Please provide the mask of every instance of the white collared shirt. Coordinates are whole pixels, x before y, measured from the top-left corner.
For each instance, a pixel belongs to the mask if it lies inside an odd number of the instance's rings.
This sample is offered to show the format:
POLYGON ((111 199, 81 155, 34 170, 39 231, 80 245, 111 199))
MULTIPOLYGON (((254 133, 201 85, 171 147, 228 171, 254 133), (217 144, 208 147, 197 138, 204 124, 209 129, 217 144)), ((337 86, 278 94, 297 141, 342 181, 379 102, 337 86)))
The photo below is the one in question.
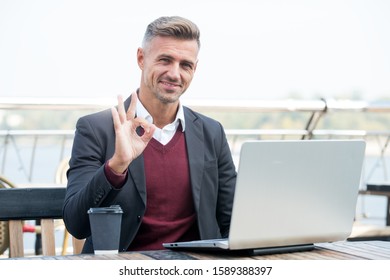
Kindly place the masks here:
MULTIPOLYGON (((180 123, 181 123, 183 133, 185 130, 185 122, 183 106, 179 103, 179 107, 175 120, 171 123, 165 126, 161 129, 157 127, 156 128, 152 138, 154 138, 162 144, 165 145, 173 138, 180 123)), ((137 104, 136 113, 137 117, 139 117, 143 118, 149 123, 153 123, 153 118, 140 101, 138 100, 137 104)))

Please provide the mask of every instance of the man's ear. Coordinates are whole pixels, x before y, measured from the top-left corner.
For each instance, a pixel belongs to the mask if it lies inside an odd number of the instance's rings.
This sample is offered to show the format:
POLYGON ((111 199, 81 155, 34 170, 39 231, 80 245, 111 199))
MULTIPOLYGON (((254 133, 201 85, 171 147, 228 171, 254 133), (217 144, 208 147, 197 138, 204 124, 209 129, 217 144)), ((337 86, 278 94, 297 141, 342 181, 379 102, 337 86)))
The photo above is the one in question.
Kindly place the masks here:
POLYGON ((144 67, 144 50, 142 48, 138 48, 137 53, 137 60, 138 66, 139 66, 142 71, 144 67))

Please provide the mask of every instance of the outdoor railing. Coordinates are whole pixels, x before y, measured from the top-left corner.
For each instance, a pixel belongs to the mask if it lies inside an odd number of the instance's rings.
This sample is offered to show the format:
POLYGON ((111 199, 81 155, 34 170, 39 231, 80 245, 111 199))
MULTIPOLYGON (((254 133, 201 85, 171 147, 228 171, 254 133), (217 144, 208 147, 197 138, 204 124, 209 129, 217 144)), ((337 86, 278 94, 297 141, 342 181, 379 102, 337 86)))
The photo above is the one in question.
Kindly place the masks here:
MULTIPOLYGON (((242 141, 253 139, 316 139, 349 138, 361 138, 367 140, 367 155, 378 159, 381 163, 383 180, 388 180, 386 162, 387 149, 390 138, 390 123, 388 130, 337 129, 318 129, 317 125, 322 118, 334 112, 351 112, 355 114, 374 113, 388 113, 390 118, 390 103, 386 103, 343 100, 345 101, 325 100, 220 100, 184 100, 183 104, 197 111, 206 113, 235 113, 246 112, 258 113, 281 112, 304 112, 307 116, 301 129, 287 129, 283 128, 267 129, 226 129, 226 134, 233 154, 238 154, 242 141)), ((33 183, 40 178, 33 175, 40 169, 40 158, 50 156, 51 163, 45 162, 52 168, 58 166, 60 162, 69 157, 74 134, 74 130, 23 130, 9 129, 0 131, 0 173, 5 176, 13 170, 17 169, 19 174, 17 180, 26 183, 33 183), (39 150, 43 145, 47 150, 45 156, 39 155, 39 150)), ((73 99, 65 98, 61 99, 39 98, 0 98, 0 111, 27 110, 35 110, 40 111, 44 110, 67 111, 84 110, 89 112, 101 110, 115 105, 116 100, 108 99, 73 99)), ((48 178, 51 171, 47 170, 48 178)))

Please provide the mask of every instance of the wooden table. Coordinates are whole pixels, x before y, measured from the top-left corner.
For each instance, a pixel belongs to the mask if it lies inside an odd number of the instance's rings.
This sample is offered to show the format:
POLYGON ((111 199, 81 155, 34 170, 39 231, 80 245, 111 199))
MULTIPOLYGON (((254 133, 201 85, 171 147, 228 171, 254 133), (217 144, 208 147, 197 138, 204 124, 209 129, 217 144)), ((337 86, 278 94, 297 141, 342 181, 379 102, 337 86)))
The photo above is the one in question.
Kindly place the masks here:
POLYGON ((380 241, 365 241, 357 242, 341 242, 316 244, 315 249, 310 251, 279 254, 261 255, 253 256, 216 253, 165 250, 157 251, 128 252, 109 255, 82 254, 78 255, 52 256, 54 257, 41 256, 26 258, 18 258, 23 260, 30 259, 53 260, 390 260, 390 242, 380 241))

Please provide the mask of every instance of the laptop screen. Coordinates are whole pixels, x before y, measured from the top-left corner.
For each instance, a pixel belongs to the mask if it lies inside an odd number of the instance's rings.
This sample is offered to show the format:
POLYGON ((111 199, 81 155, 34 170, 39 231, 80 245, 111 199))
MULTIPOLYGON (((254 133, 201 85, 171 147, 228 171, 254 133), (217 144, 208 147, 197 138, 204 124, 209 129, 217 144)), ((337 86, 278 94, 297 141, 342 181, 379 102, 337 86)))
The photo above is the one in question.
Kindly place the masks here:
POLYGON ((365 151, 365 142, 361 140, 276 140, 271 141, 252 141, 243 143, 240 153, 236 189, 229 238, 230 249, 236 249, 279 246, 336 241, 346 239, 351 231, 355 214, 357 198, 361 178, 361 174, 365 151))

